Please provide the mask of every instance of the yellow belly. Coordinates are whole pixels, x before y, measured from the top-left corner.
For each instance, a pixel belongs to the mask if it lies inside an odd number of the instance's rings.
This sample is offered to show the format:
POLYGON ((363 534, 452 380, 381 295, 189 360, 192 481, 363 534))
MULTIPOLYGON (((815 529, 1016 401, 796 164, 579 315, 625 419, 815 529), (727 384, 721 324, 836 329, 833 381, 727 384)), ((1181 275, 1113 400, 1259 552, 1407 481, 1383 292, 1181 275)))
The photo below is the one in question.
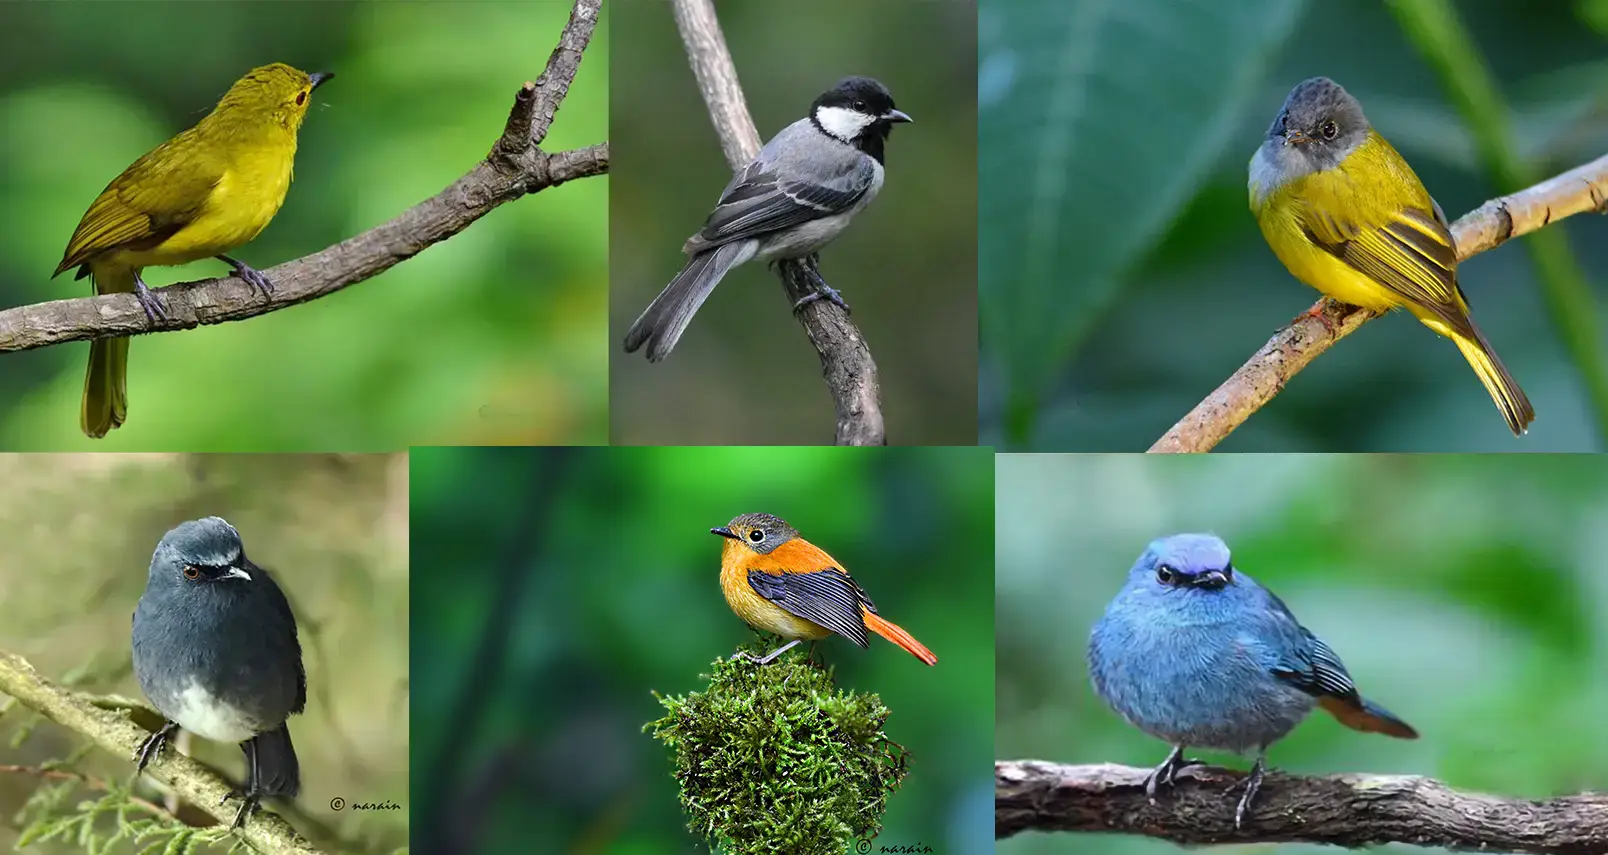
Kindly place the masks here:
POLYGON ((1297 279, 1338 301, 1383 312, 1400 306, 1405 302, 1396 294, 1314 244, 1302 231, 1298 220, 1292 216, 1283 216, 1265 209, 1258 218, 1264 236, 1278 258, 1297 279))
POLYGON ((251 241, 259 235, 280 209, 291 181, 294 147, 286 155, 258 155, 229 167, 214 187, 200 215, 161 244, 144 250, 121 250, 116 253, 116 263, 138 268, 182 264, 227 253, 251 241))
POLYGON ((734 613, 754 628, 789 639, 818 640, 830 635, 831 631, 811 621, 795 616, 757 594, 747 582, 747 569, 739 566, 731 570, 723 570, 721 577, 721 587, 726 600, 734 613))

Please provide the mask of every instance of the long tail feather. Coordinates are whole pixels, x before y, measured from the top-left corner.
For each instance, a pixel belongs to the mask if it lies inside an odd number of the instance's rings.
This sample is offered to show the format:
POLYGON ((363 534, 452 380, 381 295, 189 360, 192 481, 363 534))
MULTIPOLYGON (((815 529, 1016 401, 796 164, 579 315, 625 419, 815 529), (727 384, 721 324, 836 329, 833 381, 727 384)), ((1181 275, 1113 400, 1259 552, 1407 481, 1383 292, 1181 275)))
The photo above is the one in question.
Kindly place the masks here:
POLYGON ((1535 412, 1529 400, 1516 381, 1495 354, 1476 327, 1473 340, 1455 335, 1453 339, 1493 399, 1515 436, 1522 436, 1535 417, 1535 412))
POLYGON ((928 665, 936 664, 937 658, 933 653, 900 627, 867 610, 862 610, 865 623, 867 628, 907 651, 928 665))
POLYGON ((1319 705, 1344 725, 1352 729, 1363 732, 1379 733, 1402 739, 1417 739, 1419 734, 1412 727, 1385 709, 1365 699, 1361 699, 1361 707, 1354 706, 1337 697, 1326 696, 1319 699, 1319 705))

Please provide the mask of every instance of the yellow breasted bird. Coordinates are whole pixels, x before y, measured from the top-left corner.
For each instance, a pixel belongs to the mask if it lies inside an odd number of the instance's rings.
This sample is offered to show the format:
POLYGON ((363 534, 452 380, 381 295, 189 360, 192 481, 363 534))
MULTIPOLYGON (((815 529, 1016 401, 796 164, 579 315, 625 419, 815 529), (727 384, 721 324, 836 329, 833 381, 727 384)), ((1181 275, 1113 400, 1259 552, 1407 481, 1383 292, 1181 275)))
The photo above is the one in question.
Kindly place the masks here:
POLYGON ((1359 102, 1331 79, 1309 78, 1292 89, 1249 166, 1250 204, 1269 246, 1294 276, 1336 300, 1378 312, 1404 307, 1432 330, 1453 340, 1490 394, 1514 435, 1522 435, 1536 414, 1530 402, 1472 320, 1469 307, 1456 279, 1456 250, 1446 217, 1403 158, 1368 124, 1359 102))
MULTIPOLYGON (((290 183, 299 130, 315 89, 334 74, 307 74, 284 64, 276 63, 251 70, 228 90, 213 111, 193 126, 138 159, 103 190, 80 221, 53 276, 78 266, 77 280, 90 275, 98 294, 134 292, 151 322, 168 314, 160 299, 148 289, 139 274, 144 267, 178 265, 212 256, 231 265, 236 275, 268 295, 274 287, 262 273, 225 254, 253 239, 266 227, 282 205, 290 183)), ((81 430, 96 439, 125 422, 128 338, 92 340, 81 410, 81 430)))
POLYGON ((887 639, 931 666, 937 661, 935 655, 903 629, 880 616, 871 600, 835 559, 800 536, 795 529, 771 514, 751 513, 736 517, 727 526, 711 529, 711 533, 727 538, 722 552, 721 587, 729 606, 738 616, 753 627, 790 639, 789 643, 757 660, 764 665, 803 640, 816 641, 836 633, 864 648, 868 646, 867 629, 887 639))

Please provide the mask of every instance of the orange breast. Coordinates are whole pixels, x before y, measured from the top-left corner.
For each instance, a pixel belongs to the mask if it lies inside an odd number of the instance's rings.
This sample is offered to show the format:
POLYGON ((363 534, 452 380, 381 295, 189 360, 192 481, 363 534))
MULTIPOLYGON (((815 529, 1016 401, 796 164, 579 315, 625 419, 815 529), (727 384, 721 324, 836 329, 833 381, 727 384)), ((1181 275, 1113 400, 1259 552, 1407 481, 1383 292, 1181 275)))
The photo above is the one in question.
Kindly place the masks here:
POLYGON ((748 573, 753 570, 777 574, 788 572, 811 572, 836 565, 826 553, 801 540, 791 541, 764 555, 755 552, 738 541, 726 540, 722 555, 721 587, 726 600, 735 614, 755 628, 790 639, 819 640, 831 634, 830 630, 813 622, 793 615, 758 594, 748 582, 748 573))

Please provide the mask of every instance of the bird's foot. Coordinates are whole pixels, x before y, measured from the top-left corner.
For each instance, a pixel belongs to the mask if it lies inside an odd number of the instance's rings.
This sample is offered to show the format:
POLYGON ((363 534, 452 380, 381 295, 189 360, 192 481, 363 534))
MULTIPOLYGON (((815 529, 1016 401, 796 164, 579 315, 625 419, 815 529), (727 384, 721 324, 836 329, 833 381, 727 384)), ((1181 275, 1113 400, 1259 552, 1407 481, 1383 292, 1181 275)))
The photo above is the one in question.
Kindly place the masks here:
POLYGON ((805 269, 813 283, 814 291, 799 299, 794 306, 795 312, 812 303, 822 299, 826 299, 843 309, 846 313, 850 312, 850 307, 843 299, 841 293, 829 285, 812 264, 806 264, 805 269))
POLYGON ((145 284, 140 276, 136 273, 134 279, 136 288, 135 297, 145 312, 149 323, 155 325, 159 319, 165 320, 170 318, 165 306, 160 298, 145 284))
POLYGON ((231 830, 242 828, 251 815, 260 807, 260 796, 254 793, 237 789, 233 789, 220 800, 219 805, 222 805, 232 798, 242 798, 242 803, 231 825, 231 830))
POLYGON ((1206 765, 1200 760, 1183 758, 1183 746, 1177 746, 1172 750, 1164 761, 1152 771, 1145 781, 1145 792, 1150 803, 1155 805, 1158 786, 1163 785, 1170 787, 1175 785, 1177 772, 1206 765))
POLYGON ((1250 810, 1255 796, 1259 790, 1265 774, 1265 766, 1263 758, 1259 756, 1249 775, 1245 781, 1245 791, 1236 808, 1235 817, 1235 826, 1236 830, 1243 828, 1245 816, 1250 810))
POLYGON ((161 752, 171 733, 178 729, 178 724, 174 722, 166 722, 162 728, 145 739, 132 756, 137 762, 136 775, 141 774, 150 762, 159 758, 161 752))
POLYGON ((219 255, 218 259, 231 265, 236 276, 254 287, 262 293, 264 297, 271 297, 275 287, 266 275, 244 263, 225 255, 219 255))

